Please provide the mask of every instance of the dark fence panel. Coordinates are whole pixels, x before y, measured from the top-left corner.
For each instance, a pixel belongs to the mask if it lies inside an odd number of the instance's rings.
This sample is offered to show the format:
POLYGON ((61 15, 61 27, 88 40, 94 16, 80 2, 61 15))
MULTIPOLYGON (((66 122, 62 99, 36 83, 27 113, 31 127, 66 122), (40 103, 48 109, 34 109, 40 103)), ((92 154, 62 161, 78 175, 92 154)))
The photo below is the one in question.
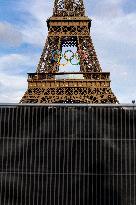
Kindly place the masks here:
POLYGON ((0 105, 0 205, 136 205, 136 113, 136 107, 132 106, 90 105, 15 105, 3 105, 0 105))

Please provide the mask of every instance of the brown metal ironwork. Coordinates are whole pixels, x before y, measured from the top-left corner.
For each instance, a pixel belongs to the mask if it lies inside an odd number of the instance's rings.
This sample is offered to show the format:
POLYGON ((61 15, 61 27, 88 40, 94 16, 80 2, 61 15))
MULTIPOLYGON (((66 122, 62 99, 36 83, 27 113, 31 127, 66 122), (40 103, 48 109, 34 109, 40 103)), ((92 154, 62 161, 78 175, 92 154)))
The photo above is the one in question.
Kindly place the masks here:
POLYGON ((53 15, 57 17, 62 16, 85 16, 85 10, 83 2, 83 0, 55 0, 54 5, 53 15))
POLYGON ((53 16, 47 20, 48 32, 48 36, 37 68, 36 73, 28 73, 28 89, 24 95, 20 102, 23 103, 53 103, 60 102, 64 103, 68 102, 85 103, 116 103, 118 102, 116 97, 113 93, 110 87, 110 73, 103 73, 95 51, 92 41, 90 33, 91 24, 91 20, 85 15, 85 11, 84 7, 83 0, 55 0, 54 5, 53 16), (80 72, 72 72, 65 73, 59 72, 60 64, 60 56, 58 57, 58 61, 52 59, 54 51, 61 52, 63 47, 72 47, 77 46, 77 54, 80 61, 80 72), (81 75, 81 78, 77 79, 69 79, 68 74, 81 75), (61 79, 58 79, 58 76, 61 76, 61 79), (65 75, 65 78, 62 77, 65 75))

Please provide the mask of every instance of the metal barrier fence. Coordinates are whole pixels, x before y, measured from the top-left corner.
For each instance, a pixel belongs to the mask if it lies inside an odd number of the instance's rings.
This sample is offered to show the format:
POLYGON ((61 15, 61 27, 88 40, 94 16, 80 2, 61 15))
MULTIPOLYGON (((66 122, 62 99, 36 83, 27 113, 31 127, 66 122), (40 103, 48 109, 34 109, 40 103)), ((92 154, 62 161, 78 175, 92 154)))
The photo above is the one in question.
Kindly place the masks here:
POLYGON ((136 205, 136 106, 128 105, 105 105, 57 104, 46 105, 28 104, 0 104, 0 205, 136 205))

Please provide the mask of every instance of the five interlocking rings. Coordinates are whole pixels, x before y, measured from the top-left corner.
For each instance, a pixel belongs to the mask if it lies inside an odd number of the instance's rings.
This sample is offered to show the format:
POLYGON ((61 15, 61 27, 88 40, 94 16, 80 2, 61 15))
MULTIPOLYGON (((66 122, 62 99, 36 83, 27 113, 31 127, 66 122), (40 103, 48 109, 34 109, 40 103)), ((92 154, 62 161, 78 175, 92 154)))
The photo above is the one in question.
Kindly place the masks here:
POLYGON ((84 50, 84 54, 83 51, 79 50, 75 53, 71 50, 66 50, 63 55, 62 52, 59 50, 53 50, 52 53, 52 62, 56 62, 59 66, 64 66, 68 64, 69 63, 71 63, 73 65, 80 65, 80 59, 79 55, 82 55, 83 60, 87 58, 88 55, 87 55, 85 51, 84 50), (66 61, 65 63, 61 63, 61 59, 63 58, 63 56, 66 61), (75 58, 77 62, 74 62, 74 60, 75 58))

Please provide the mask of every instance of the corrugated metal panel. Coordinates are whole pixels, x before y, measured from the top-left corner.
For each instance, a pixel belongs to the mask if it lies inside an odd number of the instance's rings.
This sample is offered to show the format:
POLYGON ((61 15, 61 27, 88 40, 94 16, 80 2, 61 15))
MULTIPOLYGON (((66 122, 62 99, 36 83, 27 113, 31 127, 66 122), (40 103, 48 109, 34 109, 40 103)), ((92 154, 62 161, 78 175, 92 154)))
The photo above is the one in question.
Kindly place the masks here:
POLYGON ((136 126, 136 107, 128 105, 74 105, 22 105, 10 104, 6 105, 2 104, 0 106, 0 201, 0 205, 136 205, 136 136, 135 132, 136 126))

